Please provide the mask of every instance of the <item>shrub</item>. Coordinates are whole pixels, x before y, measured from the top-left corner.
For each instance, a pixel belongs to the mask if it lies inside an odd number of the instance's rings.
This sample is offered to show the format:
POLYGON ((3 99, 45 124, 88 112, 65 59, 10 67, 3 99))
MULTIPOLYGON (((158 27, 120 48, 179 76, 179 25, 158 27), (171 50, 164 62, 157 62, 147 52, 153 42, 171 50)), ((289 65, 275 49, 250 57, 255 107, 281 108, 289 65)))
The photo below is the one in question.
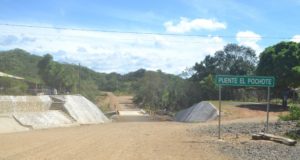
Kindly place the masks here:
POLYGON ((298 106, 294 104, 290 106, 289 109, 289 114, 285 115, 283 115, 279 116, 280 119, 285 121, 292 120, 300 120, 300 107, 298 107, 298 106))

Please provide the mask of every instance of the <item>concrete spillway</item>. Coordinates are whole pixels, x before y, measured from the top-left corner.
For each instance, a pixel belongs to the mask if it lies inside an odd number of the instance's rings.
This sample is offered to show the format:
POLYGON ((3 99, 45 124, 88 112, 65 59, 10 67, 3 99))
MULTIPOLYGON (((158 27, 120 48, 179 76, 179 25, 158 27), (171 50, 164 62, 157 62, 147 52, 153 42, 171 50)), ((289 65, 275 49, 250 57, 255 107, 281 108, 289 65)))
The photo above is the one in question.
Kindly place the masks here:
POLYGON ((15 113, 14 116, 17 121, 24 126, 28 126, 35 129, 41 129, 48 128, 63 127, 72 126, 76 125, 76 123, 66 115, 60 111, 59 111, 51 110, 53 111, 37 112, 31 112, 15 113))
POLYGON ((16 121, 13 117, 9 116, 1 116, 0 119, 0 133, 18 132, 24 131, 28 131, 30 129, 28 128, 23 126, 16 121))
POLYGON ((84 124, 92 124, 108 122, 109 121, 107 118, 97 106, 84 97, 79 95, 60 95, 58 96, 0 96, 0 123, 3 125, 0 125, 0 133, 7 132, 23 131, 31 129, 37 129, 59 127, 64 127, 77 125, 84 124))
POLYGON ((63 106, 65 111, 74 119, 80 124, 89 124, 100 123, 104 123, 109 121, 107 118, 100 110, 97 106, 84 97, 79 95, 68 95, 64 96, 55 96, 56 98, 64 101, 64 102, 63 106))

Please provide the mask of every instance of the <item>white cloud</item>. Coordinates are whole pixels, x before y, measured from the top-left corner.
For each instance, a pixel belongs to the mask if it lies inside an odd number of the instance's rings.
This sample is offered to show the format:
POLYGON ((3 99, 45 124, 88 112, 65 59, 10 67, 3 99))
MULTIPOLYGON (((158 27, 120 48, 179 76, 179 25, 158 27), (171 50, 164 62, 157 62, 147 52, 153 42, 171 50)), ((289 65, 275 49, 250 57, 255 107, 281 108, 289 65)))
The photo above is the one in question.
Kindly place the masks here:
POLYGON ((181 16, 180 21, 178 24, 174 24, 174 22, 172 21, 168 21, 164 23, 165 29, 166 27, 167 32, 174 33, 184 33, 189 32, 193 30, 211 30, 226 29, 226 24, 224 23, 219 22, 213 19, 204 19, 202 18, 190 20, 188 18, 182 17, 181 16))
POLYGON ((207 37, 193 37, 175 36, 153 35, 147 35, 120 33, 114 33, 91 31, 67 30, 30 28, 6 26, 0 26, 0 40, 0 50, 6 50, 16 48, 24 49, 35 54, 42 55, 49 53, 53 55, 55 60, 71 63, 79 63, 100 72, 115 72, 124 73, 142 68, 153 70, 160 69, 169 73, 179 73, 187 67, 193 66, 197 62, 201 61, 207 54, 212 54, 217 50, 222 49, 225 43, 222 38, 213 36, 207 37), (14 37, 12 40, 6 37, 14 37))
POLYGON ((262 50, 262 49, 258 44, 258 40, 259 42, 262 38, 261 35, 258 34, 252 31, 241 31, 236 34, 236 39, 240 46, 241 45, 242 45, 250 47, 256 51, 256 53, 260 53, 262 50))
POLYGON ((299 43, 300 41, 300 35, 296 35, 292 37, 291 41, 299 43))

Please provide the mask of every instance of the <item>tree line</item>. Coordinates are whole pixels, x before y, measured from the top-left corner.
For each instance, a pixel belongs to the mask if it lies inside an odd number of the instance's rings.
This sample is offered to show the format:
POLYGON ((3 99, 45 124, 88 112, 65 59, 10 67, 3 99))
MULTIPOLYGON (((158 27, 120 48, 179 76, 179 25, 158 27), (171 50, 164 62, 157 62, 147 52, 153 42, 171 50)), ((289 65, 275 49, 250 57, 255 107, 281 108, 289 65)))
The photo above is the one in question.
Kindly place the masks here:
MULTIPOLYGON (((218 74, 245 75, 256 75, 275 76, 276 80, 276 85, 272 97, 282 98, 284 95, 289 97, 294 89, 300 86, 300 43, 290 42, 280 42, 278 44, 268 47, 257 57, 255 51, 251 48, 234 44, 228 44, 221 50, 216 52, 212 55, 207 55, 202 61, 198 62, 191 68, 180 75, 167 74, 161 71, 149 71, 142 69, 122 75, 117 73, 111 73, 109 74, 96 72, 86 67, 75 64, 61 63, 54 61, 51 55, 47 54, 42 57, 34 55, 20 49, 0 52, 0 71, 19 76, 24 77, 25 81, 16 80, 0 77, 0 94, 28 94, 28 90, 46 88, 51 89, 56 88, 61 94, 81 94, 93 100, 103 91, 109 91, 119 93, 133 94, 135 103, 142 107, 151 109, 160 110, 165 109, 173 111, 188 107, 195 103, 204 100, 213 100, 218 98, 218 88, 214 82, 214 76, 218 74)), ((224 99, 231 100, 251 100, 260 101, 266 93, 262 88, 224 87, 223 91, 224 99)))
MULTIPOLYGON (((280 42, 278 44, 268 47, 257 57, 254 50, 249 47, 242 46, 235 44, 228 44, 221 50, 214 53, 214 55, 208 55, 201 61, 196 63, 191 69, 187 70, 187 78, 184 79, 179 77, 174 78, 161 76, 159 72, 149 73, 141 80, 135 93, 135 99, 137 103, 144 107, 156 106, 153 108, 177 110, 191 106, 193 104, 203 100, 214 100, 218 99, 218 86, 215 84, 214 79, 215 75, 251 75, 274 76, 276 80, 276 84, 273 90, 272 98, 282 98, 282 105, 286 105, 287 98, 294 98, 298 96, 294 89, 300 87, 300 43, 292 42, 280 42)), ((223 87, 222 92, 222 98, 226 100, 262 101, 266 97, 266 92, 264 88, 248 87, 223 87)))

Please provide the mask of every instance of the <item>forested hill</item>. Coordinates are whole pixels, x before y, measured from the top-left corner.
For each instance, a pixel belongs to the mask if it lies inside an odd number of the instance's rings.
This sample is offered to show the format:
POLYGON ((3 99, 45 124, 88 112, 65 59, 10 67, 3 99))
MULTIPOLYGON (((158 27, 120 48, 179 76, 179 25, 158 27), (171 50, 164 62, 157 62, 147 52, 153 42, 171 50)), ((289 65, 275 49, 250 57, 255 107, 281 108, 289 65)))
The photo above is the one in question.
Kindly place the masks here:
POLYGON ((20 49, 15 49, 7 51, 0 51, 0 72, 2 72, 26 78, 24 81, 9 79, 0 77, 0 88, 1 86, 0 94, 27 94, 29 89, 35 89, 37 85, 39 89, 46 88, 50 89, 55 88, 61 93, 67 92, 76 94, 79 93, 84 95, 92 99, 94 99, 96 95, 101 93, 98 91, 105 91, 120 92, 133 93, 138 90, 142 90, 139 86, 145 75, 157 75, 162 79, 182 79, 177 76, 163 73, 162 71, 155 72, 142 69, 123 75, 116 73, 111 73, 109 74, 96 72, 86 67, 73 64, 61 63, 54 61, 52 56, 48 54, 42 57, 32 54, 20 49))
POLYGON ((41 82, 41 78, 38 74, 38 69, 37 65, 38 63, 42 58, 42 57, 34 55, 31 54, 23 50, 19 49, 13 49, 15 50, 4 51, 0 52, 0 71, 3 72, 14 75, 26 78, 28 81, 37 82, 41 82))

